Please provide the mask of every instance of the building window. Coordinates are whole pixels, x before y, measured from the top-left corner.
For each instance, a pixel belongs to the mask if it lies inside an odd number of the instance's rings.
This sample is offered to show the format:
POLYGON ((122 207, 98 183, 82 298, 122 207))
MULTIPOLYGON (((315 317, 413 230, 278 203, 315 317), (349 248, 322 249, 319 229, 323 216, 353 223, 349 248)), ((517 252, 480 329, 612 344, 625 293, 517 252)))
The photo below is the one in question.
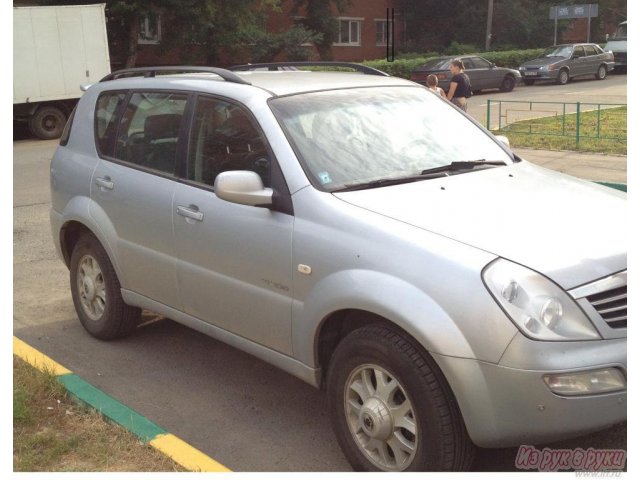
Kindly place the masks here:
POLYGON ((383 19, 384 20, 375 20, 376 30, 376 46, 387 46, 387 21, 383 19))
POLYGON ((338 22, 339 26, 334 43, 337 45, 353 45, 360 46, 360 27, 362 19, 346 18, 338 18, 338 22))
POLYGON ((146 13, 141 16, 140 23, 140 31, 138 39, 138 44, 159 44, 161 36, 161 28, 160 15, 155 13, 146 13))

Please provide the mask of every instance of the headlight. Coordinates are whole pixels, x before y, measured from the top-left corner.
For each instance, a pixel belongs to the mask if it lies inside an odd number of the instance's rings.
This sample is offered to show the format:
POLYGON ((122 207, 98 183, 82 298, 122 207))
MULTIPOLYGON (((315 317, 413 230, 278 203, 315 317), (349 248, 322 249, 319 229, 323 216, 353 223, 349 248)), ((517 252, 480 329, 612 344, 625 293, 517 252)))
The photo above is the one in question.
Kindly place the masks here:
POLYGON ((498 259, 487 266, 483 272, 483 279, 490 293, 518 328, 527 336, 539 340, 556 341, 600 339, 599 334, 586 316, 571 297, 562 289, 550 280, 536 272, 525 267, 503 259, 498 259))

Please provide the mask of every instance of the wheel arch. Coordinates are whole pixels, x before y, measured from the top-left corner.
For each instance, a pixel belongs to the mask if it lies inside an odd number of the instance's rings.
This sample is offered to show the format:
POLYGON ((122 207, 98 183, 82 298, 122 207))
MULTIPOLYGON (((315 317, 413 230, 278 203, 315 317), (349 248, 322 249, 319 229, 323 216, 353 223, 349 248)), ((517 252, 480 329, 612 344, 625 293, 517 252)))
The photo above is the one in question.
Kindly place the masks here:
POLYGON ((105 250, 121 284, 125 285, 121 267, 114 252, 117 236, 115 229, 105 212, 89 198, 79 196, 71 200, 64 209, 57 234, 57 240, 60 246, 60 253, 65 264, 69 268, 72 251, 82 234, 87 233, 92 235, 98 240, 105 250))
POLYGON ((317 284, 304 303, 304 311, 294 315, 293 345, 296 358, 306 364, 323 370, 340 340, 356 328, 373 323, 383 323, 406 335, 427 352, 444 353, 464 357, 474 357, 473 349, 456 323, 437 303, 422 290, 402 280, 380 272, 364 271, 348 271, 330 275, 317 284), (353 288, 364 285, 368 288, 353 288))

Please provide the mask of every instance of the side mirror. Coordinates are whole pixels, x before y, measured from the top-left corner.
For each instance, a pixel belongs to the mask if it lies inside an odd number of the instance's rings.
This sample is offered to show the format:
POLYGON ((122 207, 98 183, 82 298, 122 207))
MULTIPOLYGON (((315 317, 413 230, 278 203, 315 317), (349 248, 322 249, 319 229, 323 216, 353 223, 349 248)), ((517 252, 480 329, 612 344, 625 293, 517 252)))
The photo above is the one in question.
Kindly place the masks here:
POLYGON ((270 207, 273 203, 273 190, 270 188, 265 188, 260 177, 256 172, 243 170, 244 171, 229 171, 220 173, 216 178, 214 184, 214 192, 218 198, 234 203, 251 206, 266 207, 270 207))
POLYGON ((490 68, 496 68, 496 64, 492 62, 491 61, 490 68))
POLYGON ((508 138, 506 136, 502 135, 496 135, 495 138, 502 143, 507 147, 510 148, 510 142, 508 138))

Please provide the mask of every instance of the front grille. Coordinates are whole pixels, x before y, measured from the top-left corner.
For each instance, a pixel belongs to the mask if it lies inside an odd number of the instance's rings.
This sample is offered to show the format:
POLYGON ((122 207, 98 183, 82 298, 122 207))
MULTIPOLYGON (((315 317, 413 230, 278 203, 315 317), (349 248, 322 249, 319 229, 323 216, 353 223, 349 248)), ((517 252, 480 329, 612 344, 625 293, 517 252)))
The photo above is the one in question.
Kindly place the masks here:
POLYGON ((627 328, 627 285, 623 286, 588 296, 586 298, 608 325, 612 328, 627 328))

